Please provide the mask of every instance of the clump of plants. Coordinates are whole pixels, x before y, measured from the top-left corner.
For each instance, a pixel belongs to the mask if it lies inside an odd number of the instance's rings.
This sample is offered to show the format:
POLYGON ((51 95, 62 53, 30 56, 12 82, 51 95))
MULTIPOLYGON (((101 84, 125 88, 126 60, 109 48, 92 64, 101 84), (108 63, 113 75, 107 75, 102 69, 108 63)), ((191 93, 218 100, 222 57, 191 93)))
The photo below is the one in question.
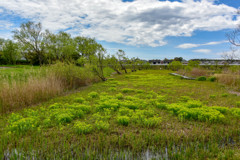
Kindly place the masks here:
POLYGON ((127 116, 118 116, 117 119, 118 124, 125 126, 128 126, 130 121, 130 118, 127 116))
POLYGON ((92 125, 88 124, 87 124, 84 122, 82 122, 78 121, 77 123, 76 121, 73 127, 76 133, 79 134, 86 134, 91 133, 93 129, 92 125))
POLYGON ((204 76, 201 76, 196 79, 198 81, 206 81, 208 79, 204 76))
POLYGON ((95 124, 95 126, 97 130, 106 131, 109 129, 110 125, 108 122, 100 120, 101 121, 96 121, 95 124))

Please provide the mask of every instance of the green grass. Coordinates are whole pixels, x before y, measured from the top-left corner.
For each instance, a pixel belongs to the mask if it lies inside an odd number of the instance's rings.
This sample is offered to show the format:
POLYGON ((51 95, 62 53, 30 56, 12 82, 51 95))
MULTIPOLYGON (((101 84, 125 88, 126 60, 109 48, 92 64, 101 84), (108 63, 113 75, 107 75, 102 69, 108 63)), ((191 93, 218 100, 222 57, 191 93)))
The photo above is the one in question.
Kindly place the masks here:
POLYGON ((124 158, 131 159, 133 158, 146 159, 146 153, 157 159, 163 159, 167 157, 170 159, 238 159, 240 155, 239 149, 240 141, 240 131, 239 127, 240 121, 239 107, 240 97, 232 94, 227 94, 227 88, 215 82, 203 81, 205 82, 184 80, 174 76, 168 75, 169 71, 160 70, 146 70, 124 75, 118 75, 105 82, 96 83, 71 95, 56 98, 37 106, 7 115, 3 115, 0 120, 0 158, 7 152, 11 153, 11 158, 21 156, 18 158, 35 157, 42 159, 105 159, 124 158), (22 155, 15 155, 15 149, 22 155), (213 94, 215 98, 208 98, 212 96, 213 94))

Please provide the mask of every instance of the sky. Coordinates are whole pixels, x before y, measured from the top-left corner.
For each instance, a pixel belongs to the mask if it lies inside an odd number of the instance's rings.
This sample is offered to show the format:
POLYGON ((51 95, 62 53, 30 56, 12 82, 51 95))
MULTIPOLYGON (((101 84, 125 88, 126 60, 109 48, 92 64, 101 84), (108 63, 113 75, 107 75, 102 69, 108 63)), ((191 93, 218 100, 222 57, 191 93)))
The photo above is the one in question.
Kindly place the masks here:
POLYGON ((237 10, 240 6, 240 0, 0 0, 0 38, 8 39, 12 39, 12 31, 18 29, 22 23, 30 21, 37 22, 41 22, 44 29, 48 29, 55 34, 61 31, 65 31, 69 33, 73 36, 84 36, 94 38, 106 48, 108 53, 112 54, 116 53, 118 49, 124 50, 129 58, 136 57, 147 60, 152 59, 162 59, 167 58, 182 57, 187 60, 195 58, 221 58, 223 53, 229 53, 230 44, 227 39, 226 34, 235 29, 240 23, 240 15, 237 15, 237 10))

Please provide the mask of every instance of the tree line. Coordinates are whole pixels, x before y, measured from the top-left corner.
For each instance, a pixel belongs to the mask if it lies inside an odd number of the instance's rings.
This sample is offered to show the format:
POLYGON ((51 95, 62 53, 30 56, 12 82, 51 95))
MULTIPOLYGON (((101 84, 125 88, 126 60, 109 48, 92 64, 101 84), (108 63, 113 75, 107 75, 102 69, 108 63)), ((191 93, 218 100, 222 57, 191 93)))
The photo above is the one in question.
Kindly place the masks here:
POLYGON ((147 62, 139 59, 140 58, 128 58, 123 50, 119 49, 115 55, 107 54, 107 50, 99 43, 93 38, 86 37, 80 36, 73 37, 68 33, 61 31, 57 33, 52 33, 48 30, 43 30, 41 23, 28 22, 21 24, 20 29, 18 29, 13 31, 13 40, 8 40, 0 39, 0 64, 10 64, 14 65, 17 61, 22 60, 27 62, 33 65, 40 65, 53 64, 59 61, 63 62, 72 63, 83 67, 87 65, 92 67, 92 69, 102 80, 106 80, 103 74, 104 67, 109 67, 113 69, 116 73, 121 74, 122 72, 127 73, 129 68, 132 72, 150 65, 147 62))

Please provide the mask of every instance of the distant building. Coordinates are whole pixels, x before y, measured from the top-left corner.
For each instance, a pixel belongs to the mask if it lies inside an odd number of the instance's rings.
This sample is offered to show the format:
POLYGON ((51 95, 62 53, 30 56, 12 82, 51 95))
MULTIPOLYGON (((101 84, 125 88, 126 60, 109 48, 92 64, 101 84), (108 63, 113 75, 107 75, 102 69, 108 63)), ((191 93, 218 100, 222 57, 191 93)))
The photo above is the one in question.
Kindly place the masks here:
MULTIPOLYGON (((199 61, 200 63, 200 65, 227 65, 225 64, 234 65, 240 65, 240 60, 232 60, 216 59, 191 59, 191 61, 199 61)), ((174 60, 168 59, 161 60, 159 59, 152 59, 154 60, 149 60, 150 65, 167 65, 173 61, 174 60)), ((190 60, 189 61, 185 60, 183 60, 181 61, 183 65, 187 65, 190 60)))

